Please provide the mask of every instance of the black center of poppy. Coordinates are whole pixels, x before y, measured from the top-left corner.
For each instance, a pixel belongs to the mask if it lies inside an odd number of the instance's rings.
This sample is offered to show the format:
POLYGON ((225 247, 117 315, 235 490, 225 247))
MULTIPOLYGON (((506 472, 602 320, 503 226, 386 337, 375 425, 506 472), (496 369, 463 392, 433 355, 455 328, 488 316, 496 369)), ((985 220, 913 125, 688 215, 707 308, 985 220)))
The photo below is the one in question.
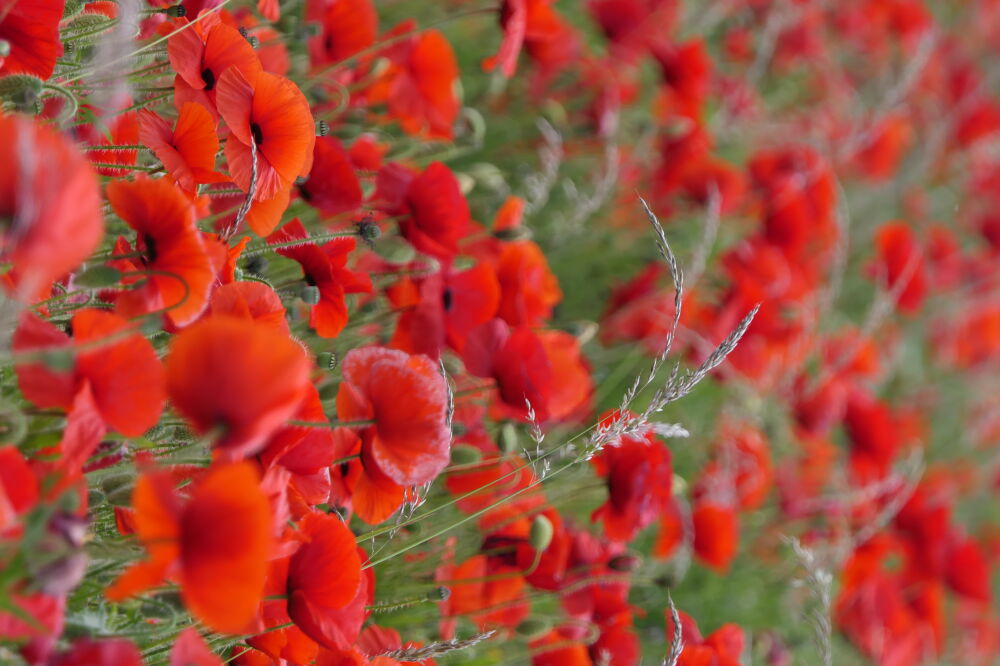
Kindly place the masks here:
POLYGON ((313 198, 308 188, 308 180, 299 185, 299 191, 300 195, 306 202, 310 202, 313 198))
POLYGON ((262 131, 260 127, 257 123, 251 123, 250 127, 253 138, 255 144, 259 146, 263 142, 263 138, 262 131))
POLYGON ((450 288, 446 288, 443 290, 442 297, 443 307, 445 311, 450 311, 452 307, 453 303, 453 299, 452 292, 450 288))
POLYGON ((344 462, 340 464, 340 471, 342 476, 347 476, 349 472, 349 463, 345 462, 344 462))
POLYGON ((205 68, 201 73, 202 78, 205 83, 205 90, 209 91, 213 89, 215 85, 216 81, 214 73, 211 69, 205 68))
POLYGON ((155 261, 157 257, 156 243, 153 237, 149 235, 145 235, 142 240, 145 246, 145 255, 148 261, 151 262, 155 261))
POLYGON ((312 276, 307 273, 307 274, 304 275, 305 282, 310 286, 316 286, 316 282, 312 276))

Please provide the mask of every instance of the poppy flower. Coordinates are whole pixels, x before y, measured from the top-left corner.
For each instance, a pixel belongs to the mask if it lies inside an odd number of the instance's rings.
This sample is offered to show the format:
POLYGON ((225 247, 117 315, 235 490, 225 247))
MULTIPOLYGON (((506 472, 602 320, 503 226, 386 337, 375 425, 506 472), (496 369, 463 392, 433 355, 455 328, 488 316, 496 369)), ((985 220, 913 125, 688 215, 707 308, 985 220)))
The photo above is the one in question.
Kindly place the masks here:
POLYGON ((696 502, 692 514, 694 533, 694 553, 699 561, 721 573, 727 571, 737 551, 739 535, 737 517, 734 508, 708 500, 696 502))
POLYGON ((334 3, 323 0, 307 0, 305 14, 307 22, 321 24, 321 30, 319 34, 310 38, 307 43, 311 64, 316 67, 342 61, 375 43, 378 30, 378 15, 371 0, 338 0, 334 3))
POLYGON ((528 602, 516 603, 524 598, 526 590, 525 581, 517 567, 495 558, 480 554, 473 556, 453 568, 449 581, 440 581, 449 587, 451 594, 444 604, 443 615, 448 616, 466 615, 481 628, 500 626, 514 627, 529 614, 528 602))
POLYGON ((278 294, 268 285, 258 282, 237 281, 217 288, 212 293, 209 309, 212 316, 225 316, 241 318, 264 324, 287 336, 289 332, 285 309, 278 294))
POLYGON ((165 396, 162 367, 151 344, 136 330, 129 334, 130 324, 113 313, 92 309, 77 311, 71 322, 73 339, 51 324, 30 313, 25 313, 13 337, 13 348, 20 352, 72 353, 74 363, 67 371, 54 370, 41 363, 24 363, 15 366, 19 385, 26 398, 40 407, 66 409, 69 413, 69 420, 59 447, 61 456, 57 464, 72 473, 77 472, 94 450, 109 427, 126 436, 134 437, 142 434, 156 423, 162 410, 165 396))
MULTIPOLYGON (((137 112, 129 111, 117 115, 110 122, 107 136, 98 131, 96 127, 88 124, 80 126, 76 131, 77 137, 95 147, 110 145, 136 145, 139 141, 139 124, 137 112)), ((87 157, 94 163, 123 165, 123 167, 134 166, 137 160, 138 150, 103 150, 97 149, 87 151, 87 157)), ((129 169, 121 168, 103 166, 95 168, 100 175, 120 178, 128 175, 129 169)))
POLYGON ((9 531, 16 526, 19 517, 32 508, 39 499, 39 484, 35 475, 24 458, 16 448, 9 446, 0 447, 0 535, 11 536, 9 531))
POLYGON ((210 650, 202 637, 194 627, 189 627, 180 632, 170 653, 170 666, 223 666, 222 660, 210 650))
POLYGON ((248 74, 232 66, 218 78, 216 101, 219 113, 232 132, 224 150, 232 179, 243 191, 249 190, 253 168, 252 145, 256 150, 257 174, 255 199, 263 201, 275 198, 283 190, 289 189, 297 177, 308 175, 312 166, 315 138, 315 125, 308 101, 298 87, 286 78, 260 70, 248 74))
POLYGON ((923 253, 911 228, 903 222, 892 222, 884 225, 878 230, 875 241, 878 252, 877 266, 874 270, 884 274, 888 289, 898 291, 898 307, 903 311, 912 313, 919 309, 927 293, 927 283, 923 253))
MULTIPOLYGON (((399 224, 402 235, 419 251, 445 261, 451 260, 458 252, 458 242, 468 234, 471 228, 471 219, 468 204, 459 187, 457 179, 448 167, 438 161, 430 165, 419 175, 411 179, 408 172, 402 173, 403 193, 399 213, 404 215, 399 224)), ((383 170, 380 174, 380 189, 383 185, 383 170)))
POLYGON ((75 640, 69 650, 53 658, 49 663, 53 666, 90 666, 97 665, 101 666, 113 664, 123 666, 142 666, 143 662, 141 655, 136 645, 127 639, 109 639, 95 640, 82 638, 75 640))
POLYGON ((300 195, 304 200, 327 216, 331 216, 357 209, 363 200, 361 186, 349 155, 337 138, 330 136, 316 138, 312 168, 307 179, 298 188, 300 195))
MULTIPOLYGON (((368 293, 373 289, 367 275, 349 270, 346 266, 348 256, 356 247, 356 240, 352 238, 336 238, 320 246, 307 242, 277 249, 277 253, 294 260, 301 265, 307 285, 318 287, 320 297, 318 302, 310 308, 310 325, 321 337, 332 338, 338 336, 348 321, 348 312, 345 297, 347 293, 368 293)), ((277 244, 309 240, 309 235, 300 221, 296 218, 267 238, 269 244, 277 244)))
POLYGON ((187 501, 180 500, 168 472, 144 473, 136 483, 133 499, 137 535, 149 554, 149 559, 133 564, 105 592, 111 601, 119 601, 147 590, 167 578, 176 579, 180 584, 182 599, 192 614, 213 630, 225 633, 242 633, 249 627, 261 600, 272 544, 270 504, 260 487, 257 472, 251 464, 243 462, 213 466, 195 485, 187 501))
POLYGON ((382 523, 400 507, 407 495, 407 488, 397 483, 383 473, 371 459, 370 445, 372 433, 366 431, 364 440, 348 428, 340 428, 335 431, 335 440, 338 459, 355 456, 353 460, 343 463, 331 473, 330 503, 352 510, 362 521, 372 525, 382 523))
POLYGON ((167 121, 153 111, 145 109, 139 112, 139 129, 138 140, 151 149, 178 185, 187 192, 194 192, 199 183, 211 183, 226 179, 214 171, 215 159, 219 146, 214 119, 203 105, 192 102, 181 105, 176 125, 172 130, 167 121))
POLYGON ((129 317, 163 310, 164 317, 174 326, 183 327, 195 320, 206 307, 209 293, 216 276, 216 271, 201 234, 195 226, 195 211, 188 197, 178 188, 166 180, 141 177, 132 182, 116 181, 107 186, 107 196, 114 212, 139 234, 135 245, 142 254, 137 263, 139 271, 149 271, 145 286, 121 293, 116 300, 116 309, 129 317))
POLYGON ((435 139, 451 140, 453 133, 453 126, 460 110, 460 103, 454 90, 459 71, 453 49, 444 36, 436 30, 425 30, 390 50, 391 67, 367 93, 369 102, 373 104, 386 103, 390 115, 398 122, 407 134, 435 139))
MULTIPOLYGON (((672 499, 673 472, 669 449, 657 440, 651 432, 643 436, 623 436, 618 441, 609 443, 592 461, 598 475, 605 478, 608 491, 608 500, 592 514, 592 520, 602 520, 608 538, 619 541, 630 541, 638 531, 652 523, 665 509, 672 499)), ((603 422, 616 417, 615 413, 604 416, 603 422)))
POLYGON ((344 420, 374 420, 374 424, 366 429, 363 459, 395 483, 405 486, 430 482, 449 463, 451 434, 446 422, 448 398, 444 380, 433 362, 427 357, 379 347, 368 347, 350 351, 343 360, 343 378, 337 397, 338 417, 344 420))
POLYGON ((248 77, 252 77, 262 68, 259 59, 250 43, 236 28, 217 21, 209 27, 202 25, 209 22, 203 21, 194 25, 191 29, 177 30, 171 34, 167 47, 170 62, 177 75, 175 79, 175 104, 181 109, 186 102, 198 102, 215 115, 219 81, 224 72, 231 68, 238 70, 248 77))
POLYGON ((327 514, 309 513, 299 524, 301 536, 305 541, 291 557, 288 566, 287 591, 289 616, 306 634, 321 644, 335 647, 344 643, 337 640, 338 630, 332 629, 334 618, 326 614, 327 610, 343 609, 357 598, 362 580, 361 563, 353 533, 337 516, 327 514))
POLYGON ((562 294, 555 276, 551 273, 544 255, 538 245, 531 241, 519 241, 506 244, 500 254, 496 267, 497 276, 501 289, 501 298, 499 306, 499 316, 512 326, 537 326, 550 316, 554 306, 562 300, 562 294))
POLYGON ((304 397, 308 381, 309 363, 300 345, 268 325, 228 316, 208 318, 186 329, 173 338, 166 364, 166 385, 172 404, 198 433, 205 434, 216 428, 222 428, 216 445, 230 456, 246 455, 262 447, 267 437, 293 415, 304 397))
MULTIPOLYGON (((19 115, 0 116, 0 218, 7 220, 0 235, 0 259, 11 263, 19 285, 25 296, 34 297, 38 291, 75 268, 96 249, 104 230, 99 189, 94 169, 68 140, 56 132, 19 115), (61 179, 53 179, 47 165, 60 164, 61 179)), ((19 12, 33 11, 33 3, 18 2, 19 12)))
POLYGON ((482 68, 486 71, 492 71, 498 67, 504 76, 508 78, 512 77, 516 70, 518 57, 522 47, 527 29, 527 23, 528 13, 527 0, 506 0, 501 4, 500 21, 503 31, 503 38, 498 51, 495 55, 484 60, 482 68))
POLYGON ((46 79, 51 77, 58 57, 64 52, 59 32, 59 24, 63 17, 65 0, 4 0, 0 5, 0 40, 8 44, 9 52, 0 57, 0 75, 27 74, 46 79))
POLYGON ((494 317, 499 303, 500 292, 493 267, 487 263, 480 263, 464 271, 456 271, 446 268, 423 279, 418 287, 419 293, 415 303, 409 304, 394 301, 395 307, 406 307, 399 318, 390 346, 412 353, 421 353, 437 359, 446 344, 461 353, 467 333, 477 326, 485 323, 494 317))

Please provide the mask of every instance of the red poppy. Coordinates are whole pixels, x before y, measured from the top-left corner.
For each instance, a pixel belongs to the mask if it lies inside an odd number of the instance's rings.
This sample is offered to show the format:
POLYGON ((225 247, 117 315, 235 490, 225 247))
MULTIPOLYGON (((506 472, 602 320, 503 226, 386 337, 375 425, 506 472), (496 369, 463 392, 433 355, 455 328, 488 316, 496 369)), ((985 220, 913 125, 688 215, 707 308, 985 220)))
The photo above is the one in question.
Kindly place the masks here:
POLYGON ((189 627, 180 632, 170 653, 170 666, 223 666, 222 660, 210 650, 202 637, 194 627, 189 627))
MULTIPOLYGON (((0 259, 10 262, 24 296, 33 297, 51 282, 74 269, 95 250, 103 234, 104 227, 97 178, 91 165, 63 136, 22 116, 0 116, 0 217, 9 220, 0 236, 0 259), (62 177, 54 180, 47 165, 59 164, 62 177)), ((23 9, 33 3, 19 2, 23 9)))
POLYGON ((460 72, 451 46, 441 33, 435 30, 426 30, 394 47, 390 53, 392 65, 379 81, 368 90, 368 98, 371 103, 386 103, 391 116, 398 121, 407 134, 437 139, 452 139, 453 127, 461 106, 453 88, 460 72))
POLYGON ((361 564, 353 533, 337 516, 326 514, 310 513, 298 524, 304 542, 289 560, 287 581, 288 615, 312 639, 327 647, 347 646, 339 638, 341 630, 335 627, 341 618, 327 611, 343 609, 340 613, 347 612, 347 607, 358 598, 363 578, 361 564))
POLYGON ((324 0, 308 0, 306 4, 306 18, 309 22, 321 24, 322 28, 321 32, 308 40, 308 48, 311 62, 314 67, 339 62, 374 44, 378 29, 378 15, 371 0, 338 0, 331 2, 324 0))
POLYGON ((553 307, 561 301, 562 294, 556 278, 549 269, 547 261, 538 245, 531 241, 520 241, 505 244, 497 262, 497 277, 501 287, 501 299, 499 307, 499 316, 512 326, 538 326, 551 315, 553 307))
POLYGON ((287 336, 289 332, 285 309, 278 294, 268 285, 258 282, 239 281, 220 286, 212 294, 209 307, 212 317, 225 316, 241 318, 264 324, 287 336))
POLYGON ((344 379, 338 391, 337 406, 339 418, 349 421, 373 419, 375 424, 367 428, 362 456, 366 466, 371 463, 383 474, 397 484, 406 486, 430 482, 449 463, 451 434, 446 422, 448 397, 444 380, 435 364, 426 357, 378 347, 354 349, 346 355, 342 366, 344 379))
POLYGON ((95 640, 82 638, 75 641, 68 651, 53 658, 49 663, 53 666, 127 666, 143 666, 143 661, 136 645, 127 639, 109 639, 95 640))
POLYGON ((456 271, 446 268, 422 280, 419 285, 419 296, 415 303, 393 302, 398 307, 407 307, 400 316, 390 345, 411 353, 421 353, 437 359, 446 344, 461 353, 467 333, 477 326, 486 323, 496 315, 500 293, 494 270, 488 263, 480 263, 464 271, 456 271))
POLYGON ((505 77, 512 77, 516 70, 518 57, 522 47, 527 29, 528 8, 526 0, 506 0, 502 3, 500 15, 500 22, 503 29, 503 38, 497 54, 484 60, 482 68, 486 71, 490 71, 499 66, 500 70, 505 77))
POLYGON ((892 222, 884 225, 878 230, 875 241, 878 252, 878 262, 874 270, 878 272, 881 279, 884 274, 888 289, 898 290, 898 307, 905 312, 914 312, 920 308, 927 291, 927 281, 923 253, 911 228, 903 222, 892 222))
POLYGON ((342 464, 332 472, 330 502, 338 506, 350 509, 363 521, 373 525, 383 522, 400 507, 407 495, 406 487, 395 482, 387 476, 371 461, 370 444, 372 436, 370 432, 365 433, 365 441, 348 428, 340 428, 335 433, 337 456, 341 458, 356 456, 353 460, 342 464))
MULTIPOLYGON (((592 461, 598 475, 605 478, 608 490, 608 500, 592 514, 592 520, 601 519, 608 538, 618 541, 630 541, 638 531, 652 523, 672 501, 673 474, 670 452, 651 432, 643 436, 626 436, 608 444, 592 461)), ((607 424, 619 415, 612 413, 601 419, 607 424)))
MULTIPOLYGON (((27 74, 47 79, 52 75, 57 59, 64 52, 59 33, 59 24, 63 17, 65 0, 1 0, 0 5, 0 40, 8 45, 10 52, 0 58, 0 75, 27 74)), ((8 145, 5 139, 0 145, 8 145)))
MULTIPOLYGON (((349 270, 346 266, 348 255, 356 248, 356 240, 352 238, 336 238, 321 246, 307 242, 277 249, 277 253, 290 258, 302 265, 306 283, 319 289, 319 302, 312 306, 310 314, 310 326, 322 337, 332 338, 338 336, 348 321, 348 312, 345 297, 347 293, 367 293, 372 291, 371 282, 367 275, 349 270)), ((300 221, 296 218, 267 238, 269 244, 278 244, 309 240, 309 235, 300 221)))
POLYGON ((108 185, 107 196, 114 212, 138 232, 136 246, 142 254, 137 263, 140 271, 149 271, 145 286, 121 293, 116 299, 116 307, 122 314, 134 316, 162 310, 168 321, 175 326, 182 327, 194 321, 206 307, 209 293, 216 276, 216 272, 201 234, 196 227, 194 207, 183 192, 166 180, 141 177, 132 182, 116 181, 108 185))
POLYGON ((694 532, 694 551, 697 558, 706 565, 722 573, 726 572, 737 552, 739 536, 736 510, 730 506, 709 501, 700 501, 695 504, 692 516, 694 532))
POLYGON ((151 110, 143 109, 139 114, 139 129, 138 140, 151 149, 180 187, 189 192, 194 192, 198 184, 218 182, 226 178, 214 171, 216 154, 219 148, 219 142, 216 132, 216 123, 211 114, 200 104, 191 102, 181 105, 175 126, 172 130, 168 122, 151 110))
POLYGON ((198 102, 215 115, 219 81, 229 68, 233 68, 252 78, 261 68, 259 58, 248 40, 235 28, 215 20, 209 27, 207 21, 196 23, 192 28, 174 31, 168 41, 168 55, 172 66, 177 73, 175 80, 175 104, 180 108, 187 102, 198 102))
MULTIPOLYGON (((140 132, 137 112, 129 111, 115 116, 109 124, 107 137, 98 131, 95 126, 89 124, 80 126, 76 131, 78 138, 87 142, 92 146, 119 145, 134 145, 139 142, 140 132)), ((86 155, 92 163, 117 164, 124 166, 135 166, 138 155, 138 150, 89 150, 86 155)), ((104 167, 97 167, 97 172, 101 175, 113 177, 122 177, 127 176, 130 170, 124 168, 104 167)))
POLYGON ((419 251, 442 260, 451 260, 458 252, 458 244, 471 230, 471 220, 468 204, 459 187, 457 179, 448 167, 438 161, 430 165, 419 175, 415 177, 406 169, 393 165, 382 169, 379 174, 379 192, 384 195, 391 189, 390 212, 405 215, 399 224, 402 235, 419 251))
POLYGON ((149 589, 167 578, 176 578, 180 584, 182 597, 191 613, 213 630, 228 633, 242 633, 248 628, 257 610, 263 591, 272 544, 270 504, 260 488, 257 472, 249 462, 214 466, 196 483, 188 501, 182 503, 173 487, 173 481, 167 472, 153 472, 142 475, 137 482, 133 496, 137 534, 151 557, 133 565, 105 592, 110 600, 119 601, 149 589))
POLYGON ((62 353, 73 354, 73 365, 66 371, 53 370, 42 363, 26 363, 15 366, 19 384, 26 398, 40 407, 68 409, 70 417, 59 448, 61 455, 58 465, 71 473, 78 471, 97 446, 107 426, 129 437, 139 436, 155 424, 159 418, 164 402, 163 371, 152 345, 124 320, 113 313, 84 308, 75 314, 71 324, 73 339, 51 324, 26 312, 13 337, 13 348, 20 352, 62 353))
POLYGON ((330 216, 354 210, 359 207, 362 201, 362 189, 349 155, 337 138, 330 136, 316 138, 312 168, 307 179, 297 187, 302 198, 325 215, 330 216))
POLYGON ((253 171, 252 145, 256 147, 257 178, 254 198, 261 201, 275 198, 281 191, 289 189, 297 177, 308 175, 312 166, 314 145, 316 138, 314 121, 308 101, 296 85, 283 77, 260 70, 247 74, 232 66, 219 77, 217 88, 217 104, 219 112, 232 133, 224 148, 231 176, 241 189, 248 192, 253 171))
POLYGON ((264 445, 266 438, 294 414, 305 394, 309 372, 309 363, 302 347, 285 335, 264 324, 225 316, 206 319, 186 329, 173 338, 166 364, 166 385, 172 404, 191 424, 198 433, 205 434, 216 428, 222 429, 216 444, 230 456, 239 456, 251 453, 264 445))
POLYGON ((0 450, 0 534, 6 538, 12 536, 10 531, 17 526, 18 517, 33 508, 39 497, 39 483, 27 462, 17 449, 12 446, 2 446, 0 450))

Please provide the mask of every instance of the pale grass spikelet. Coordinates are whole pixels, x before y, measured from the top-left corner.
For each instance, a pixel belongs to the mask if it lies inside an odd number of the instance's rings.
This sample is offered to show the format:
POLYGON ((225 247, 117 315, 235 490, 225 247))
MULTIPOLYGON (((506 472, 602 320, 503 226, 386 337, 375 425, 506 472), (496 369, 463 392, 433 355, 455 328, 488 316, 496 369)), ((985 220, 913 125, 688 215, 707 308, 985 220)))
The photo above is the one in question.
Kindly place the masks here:
POLYGON ((438 657, 451 653, 470 648, 491 638, 497 633, 494 629, 486 632, 474 635, 464 639, 453 639, 430 644, 422 647, 407 647, 382 653, 382 655, 403 662, 419 662, 438 657))
POLYGON ((662 661, 660 666, 677 666, 679 660, 683 652, 684 646, 682 626, 678 611, 668 591, 667 599, 674 628, 671 643, 670 651, 662 661))

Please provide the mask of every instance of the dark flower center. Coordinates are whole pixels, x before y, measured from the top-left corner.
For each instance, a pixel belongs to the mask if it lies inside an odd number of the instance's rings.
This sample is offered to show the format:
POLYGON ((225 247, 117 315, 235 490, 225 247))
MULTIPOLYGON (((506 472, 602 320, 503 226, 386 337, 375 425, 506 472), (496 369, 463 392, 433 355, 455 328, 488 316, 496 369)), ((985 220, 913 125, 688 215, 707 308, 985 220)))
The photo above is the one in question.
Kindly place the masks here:
POLYGON ((452 292, 450 288, 445 288, 442 294, 443 307, 446 312, 451 310, 453 303, 453 299, 452 292))
POLYGON ((263 138, 262 131, 260 127, 257 123, 251 123, 250 127, 253 138, 255 144, 259 146, 263 142, 263 138))
POLYGON ((202 78, 205 83, 205 90, 210 92, 214 88, 216 81, 214 73, 211 69, 206 68, 202 70, 201 75, 202 78))

